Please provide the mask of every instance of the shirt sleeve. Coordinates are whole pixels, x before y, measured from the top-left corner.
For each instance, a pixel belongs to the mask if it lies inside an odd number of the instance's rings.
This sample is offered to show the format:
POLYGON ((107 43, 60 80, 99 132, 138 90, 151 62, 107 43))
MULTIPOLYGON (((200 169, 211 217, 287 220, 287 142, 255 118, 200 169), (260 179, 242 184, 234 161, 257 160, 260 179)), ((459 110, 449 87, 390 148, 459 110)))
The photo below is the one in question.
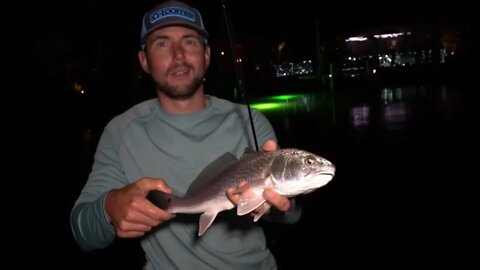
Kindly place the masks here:
POLYGON ((122 187, 127 183, 125 175, 121 167, 113 136, 114 132, 109 131, 107 126, 100 139, 94 159, 92 170, 83 189, 80 194, 73 207, 70 216, 70 224, 75 239, 81 248, 85 250, 92 250, 106 247, 114 241, 116 235, 113 227, 109 222, 106 215, 104 206, 106 194, 109 190, 122 187))
POLYGON ((259 148, 268 140, 274 140, 277 144, 278 142, 277 137, 273 128, 270 122, 266 116, 262 113, 256 109, 252 109, 252 113, 254 121, 255 130, 259 148))
POLYGON ((105 194, 95 201, 88 203, 82 203, 75 205, 71 213, 71 226, 74 237, 80 247, 84 250, 92 250, 104 248, 113 242, 115 238, 115 232, 113 226, 109 223, 104 210, 105 194))

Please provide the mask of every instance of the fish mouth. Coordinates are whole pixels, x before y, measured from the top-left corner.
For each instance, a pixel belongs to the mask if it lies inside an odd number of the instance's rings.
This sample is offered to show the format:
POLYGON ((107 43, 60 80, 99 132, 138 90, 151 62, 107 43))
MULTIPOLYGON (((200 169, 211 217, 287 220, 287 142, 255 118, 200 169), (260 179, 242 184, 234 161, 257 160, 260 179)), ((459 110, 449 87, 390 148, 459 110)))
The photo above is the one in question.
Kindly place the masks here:
POLYGON ((335 173, 336 172, 332 169, 333 170, 324 170, 318 171, 314 173, 311 174, 312 177, 323 176, 329 176, 333 177, 335 173))
POLYGON ((310 176, 308 176, 315 180, 314 181, 319 185, 317 186, 322 186, 326 184, 332 180, 335 174, 334 170, 324 170, 320 171, 310 174, 310 176))

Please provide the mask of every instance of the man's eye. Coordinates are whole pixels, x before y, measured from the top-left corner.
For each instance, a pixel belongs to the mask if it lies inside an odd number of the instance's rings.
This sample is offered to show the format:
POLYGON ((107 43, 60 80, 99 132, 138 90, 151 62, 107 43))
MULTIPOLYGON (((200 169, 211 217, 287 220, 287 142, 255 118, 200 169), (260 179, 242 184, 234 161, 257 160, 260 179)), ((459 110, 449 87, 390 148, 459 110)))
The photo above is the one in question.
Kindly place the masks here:
POLYGON ((165 48, 169 46, 169 42, 166 40, 156 40, 154 43, 154 47, 159 48, 165 48))
POLYGON ((185 42, 186 45, 195 45, 195 46, 200 43, 195 39, 186 39, 185 42))

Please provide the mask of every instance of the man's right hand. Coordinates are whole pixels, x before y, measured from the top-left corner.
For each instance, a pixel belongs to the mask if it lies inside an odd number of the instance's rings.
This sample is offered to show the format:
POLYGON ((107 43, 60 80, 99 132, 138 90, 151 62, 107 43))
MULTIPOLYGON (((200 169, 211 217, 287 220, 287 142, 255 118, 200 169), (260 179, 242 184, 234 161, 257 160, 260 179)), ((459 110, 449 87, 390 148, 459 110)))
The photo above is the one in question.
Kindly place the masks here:
POLYGON ((117 236, 124 238, 131 238, 143 236, 144 234, 160 224, 173 218, 175 215, 167 212, 157 207, 149 201, 146 197, 151 190, 158 190, 167 193, 173 192, 163 179, 143 178, 122 188, 109 191, 105 200, 105 211, 110 222, 115 228, 117 236))

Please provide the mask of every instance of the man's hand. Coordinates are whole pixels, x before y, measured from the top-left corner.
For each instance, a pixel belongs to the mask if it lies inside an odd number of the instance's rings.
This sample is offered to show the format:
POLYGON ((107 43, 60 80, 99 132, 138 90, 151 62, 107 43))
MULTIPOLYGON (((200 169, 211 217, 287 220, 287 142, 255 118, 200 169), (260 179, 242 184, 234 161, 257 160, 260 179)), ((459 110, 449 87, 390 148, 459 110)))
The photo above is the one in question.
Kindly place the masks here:
MULTIPOLYGON (((280 195, 270 188, 268 188, 263 192, 263 196, 266 200, 266 201, 279 210, 284 212, 288 211, 290 207, 290 203, 289 199, 284 196, 280 195)), ((249 185, 244 181, 242 181, 237 188, 231 188, 227 190, 227 194, 230 200, 236 205, 238 205, 242 192, 244 189, 243 185, 249 185)), ((277 143, 273 140, 267 140, 262 146, 262 151, 275 151, 277 148, 277 143)), ((259 212, 263 211, 263 207, 261 205, 258 209, 254 210, 251 214, 252 216, 256 216, 259 212)))
POLYGON ((171 193, 172 191, 163 179, 144 178, 122 188, 109 191, 105 200, 105 210, 110 223, 114 226, 117 236, 125 238, 132 238, 142 236, 156 226, 174 217, 174 214, 169 213, 157 207, 149 201, 146 197, 151 190, 158 190, 167 193, 171 193))
POLYGON ((267 140, 262 146, 262 151, 273 151, 277 150, 277 145, 275 141, 273 140, 267 140))

